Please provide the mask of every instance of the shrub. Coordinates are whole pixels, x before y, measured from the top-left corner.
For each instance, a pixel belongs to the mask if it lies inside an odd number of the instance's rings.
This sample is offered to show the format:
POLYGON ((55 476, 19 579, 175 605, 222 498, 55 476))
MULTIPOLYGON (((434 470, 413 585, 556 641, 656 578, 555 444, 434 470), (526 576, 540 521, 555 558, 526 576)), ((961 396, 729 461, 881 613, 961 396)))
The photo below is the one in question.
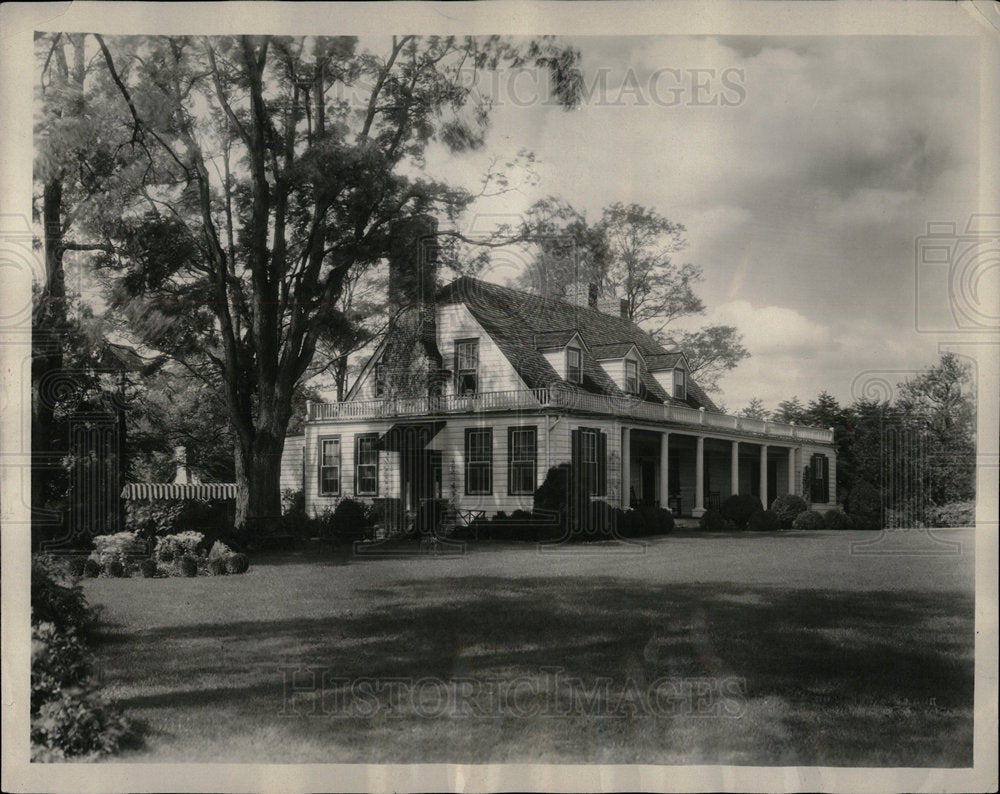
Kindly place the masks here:
POLYGON ((228 573, 227 564, 227 559, 223 557, 209 558, 209 571, 214 576, 226 575, 228 573))
POLYGON ((879 488, 864 480, 860 480, 849 493, 846 505, 847 512, 854 520, 857 529, 882 529, 882 496, 879 488))
POLYGON ((833 530, 843 530, 852 529, 854 524, 851 518, 845 513, 839 510, 830 510, 824 514, 824 522, 825 528, 833 530))
POLYGON ((781 529, 790 529, 795 518, 802 512, 808 509, 808 505, 803 498, 794 494, 784 494, 776 498, 773 502, 770 509, 777 516, 781 529))
POLYGON ((36 715, 31 716, 31 761, 40 762, 82 757, 86 760, 115 752, 130 734, 129 723, 111 703, 100 695, 95 684, 86 688, 80 687, 59 693, 58 697, 43 704, 36 715))
POLYGON ((792 528, 799 530, 816 530, 824 528, 824 520, 822 515, 816 511, 811 510, 807 510, 800 513, 793 521, 792 528))
POLYGON ((31 711, 36 714, 44 703, 57 697, 61 689, 72 687, 90 674, 90 665, 85 645, 76 630, 70 627, 59 628, 52 622, 44 621, 32 624, 31 667, 31 711))
POLYGON ((231 548, 221 541, 216 540, 213 544, 208 554, 208 558, 210 562, 216 559, 224 559, 234 552, 231 548))
POLYGON ((125 576, 126 570, 124 563, 119 559, 116 558, 111 560, 108 564, 107 571, 110 576, 116 578, 121 578, 125 576))
POLYGON ((48 622, 61 631, 74 630, 82 633, 88 630, 94 622, 94 616, 77 581, 63 564, 48 555, 39 555, 32 559, 30 588, 31 592, 31 617, 33 623, 48 622))
POLYGON ((249 568, 249 558, 244 554, 240 553, 236 553, 227 558, 226 562, 228 574, 244 574, 249 568))
POLYGON ((73 556, 68 559, 67 564, 67 569, 72 576, 76 578, 82 577, 84 573, 86 558, 79 556, 73 556))
POLYGON ((367 538, 371 535, 373 526, 370 515, 369 508, 361 501, 349 498, 343 498, 338 503, 335 510, 324 523, 324 535, 338 541, 346 541, 367 538))
POLYGON ((572 471, 571 463, 563 463, 549 469, 543 482, 534 492, 534 509, 556 512, 562 514, 568 512, 570 500, 570 483, 572 471))
POLYGON ((670 533, 674 528, 675 522, 672 514, 664 507, 648 506, 640 506, 637 511, 644 519, 647 534, 653 535, 670 533))
POLYGON ((620 519, 614 508, 602 500, 598 500, 589 503, 584 510, 580 511, 576 521, 571 525, 573 537, 580 540, 605 539, 612 537, 617 533, 620 527, 620 519))
POLYGON ((970 500, 965 502, 957 502, 939 506, 928 507, 925 512, 926 523, 931 527, 973 527, 975 523, 975 502, 970 500))
POLYGON ((126 526, 128 530, 141 536, 150 538, 170 533, 175 527, 180 526, 179 519, 184 510, 184 503, 177 500, 160 500, 151 502, 130 500, 126 502, 126 526))
POLYGON ((729 520, 739 529, 745 529, 750 518, 755 512, 762 509, 760 499, 749 494, 731 495, 723 500, 719 509, 723 517, 729 520))
POLYGON ((759 510, 750 517, 748 524, 748 529, 752 531, 777 531, 780 527, 780 521, 777 514, 771 510, 759 510))
POLYGON ((720 510, 709 508, 701 517, 699 521, 700 528, 705 531, 718 532, 732 532, 738 529, 735 523, 723 515, 720 510))
POLYGON ((156 576, 158 572, 158 569, 156 561, 150 558, 142 560, 139 565, 141 573, 144 578, 152 578, 156 576))
POLYGON ((84 566, 84 576, 88 578, 95 578, 100 575, 102 568, 100 563, 96 559, 88 557, 85 561, 84 566))
POLYGON ((624 537, 632 538, 645 536, 647 533, 646 518, 644 514, 635 509, 624 510, 621 527, 621 532, 624 537))
POLYGON ((186 555, 191 556, 197 555, 198 547, 204 542, 204 534, 196 531, 185 531, 180 533, 164 536, 158 539, 154 552, 155 558, 162 562, 170 562, 186 555))
POLYGON ((183 576, 188 577, 195 577, 198 573, 198 565, 197 558, 188 554, 186 554, 180 558, 180 569, 183 576))

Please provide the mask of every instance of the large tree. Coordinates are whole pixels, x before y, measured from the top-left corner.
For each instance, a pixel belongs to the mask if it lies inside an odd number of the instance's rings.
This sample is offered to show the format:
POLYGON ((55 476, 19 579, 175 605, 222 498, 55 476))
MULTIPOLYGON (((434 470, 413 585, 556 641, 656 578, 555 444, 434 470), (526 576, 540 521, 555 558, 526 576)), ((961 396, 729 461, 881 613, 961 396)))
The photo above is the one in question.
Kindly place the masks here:
POLYGON ((351 275, 383 258, 402 219, 425 215, 454 219, 472 197, 428 177, 422 169, 425 150, 435 141, 456 151, 481 146, 487 130, 489 104, 479 90, 477 75, 485 70, 529 64, 550 71, 559 101, 571 108, 579 96, 578 54, 549 40, 515 42, 499 38, 392 37, 381 52, 362 48, 354 38, 248 36, 95 38, 93 54, 119 97, 90 110, 118 124, 118 149, 139 172, 111 203, 121 205, 114 219, 101 216, 89 227, 93 240, 106 251, 97 263, 129 332, 147 347, 165 353, 201 376, 211 373, 220 385, 235 441, 237 482, 242 486, 237 522, 269 522, 280 513, 280 458, 296 387, 308 371, 325 328, 346 322, 338 302, 351 275))
POLYGON ((529 225, 537 249, 532 264, 521 277, 521 284, 537 293, 559 299, 567 297, 567 290, 574 284, 596 284, 604 295, 616 298, 615 312, 620 310, 670 349, 683 350, 698 384, 710 391, 719 391, 718 378, 749 356, 737 328, 717 324, 694 330, 679 330, 671 324, 679 319, 703 313, 705 306, 693 289, 702 278, 702 270, 692 263, 677 263, 674 256, 686 248, 685 227, 642 205, 615 203, 605 208, 599 221, 592 224, 569 203, 551 196, 536 203, 529 214, 529 225))

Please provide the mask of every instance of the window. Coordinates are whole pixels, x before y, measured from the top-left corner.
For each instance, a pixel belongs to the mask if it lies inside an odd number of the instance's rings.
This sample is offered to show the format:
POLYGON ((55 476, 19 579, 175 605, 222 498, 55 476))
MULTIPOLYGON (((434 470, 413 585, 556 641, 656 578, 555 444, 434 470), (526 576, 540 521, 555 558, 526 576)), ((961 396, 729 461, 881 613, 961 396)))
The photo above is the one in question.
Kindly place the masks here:
POLYGON ((374 393, 376 397, 384 396, 386 388, 385 379, 385 365, 381 362, 375 364, 374 371, 374 393))
POLYGON ((355 435, 355 494, 373 496, 378 494, 378 452, 377 445, 378 437, 377 433, 355 435))
POLYGON ((820 454, 813 454, 811 460, 811 476, 810 501, 813 503, 825 503, 829 501, 829 469, 827 456, 820 454))
POLYGON ((625 391, 631 394, 635 394, 639 393, 638 365, 636 361, 629 359, 625 359, 625 391))
POLYGON ((681 400, 686 400, 686 374, 684 370, 680 369, 675 369, 673 372, 674 398, 681 400))
POLYGON ((607 435, 596 428, 583 428, 573 429, 571 439, 571 458, 575 470, 579 472, 579 486, 583 494, 590 496, 604 496, 607 492, 607 435))
POLYGON ((341 454, 340 436, 320 438, 319 483, 319 496, 339 495, 340 490, 340 476, 341 454))
POLYGON ((574 383, 582 383, 582 375, 581 352, 578 348, 569 347, 566 351, 567 360, 567 381, 574 383))
POLYGON ((468 428, 465 432, 465 494, 470 495, 487 495, 492 494, 492 428, 468 428))
POLYGON ((478 390, 478 367, 479 361, 478 340, 461 340, 456 342, 455 351, 456 393, 460 395, 469 394, 476 394, 478 390))
POLYGON ((535 426, 530 427, 510 427, 508 434, 509 456, 508 479, 508 494, 513 495, 529 495, 534 493, 536 485, 537 447, 537 431, 535 426))

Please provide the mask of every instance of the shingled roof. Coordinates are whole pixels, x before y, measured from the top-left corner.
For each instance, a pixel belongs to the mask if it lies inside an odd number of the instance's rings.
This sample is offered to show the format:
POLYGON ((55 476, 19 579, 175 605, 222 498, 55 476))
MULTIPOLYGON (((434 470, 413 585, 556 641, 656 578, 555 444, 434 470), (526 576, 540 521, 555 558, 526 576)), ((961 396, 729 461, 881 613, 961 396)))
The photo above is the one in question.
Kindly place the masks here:
MULTIPOLYGON (((461 277, 442 288, 437 297, 440 303, 463 303, 492 338, 529 388, 541 388, 562 380, 538 348, 538 340, 569 339, 568 329, 576 330, 589 348, 600 347, 604 356, 605 346, 614 345, 624 353, 633 344, 644 358, 655 358, 659 363, 668 360, 660 357, 679 355, 667 351, 629 319, 561 301, 549 299, 468 277, 461 277)), ((646 368, 642 366, 640 378, 644 387, 642 398, 652 401, 707 408, 710 412, 718 410, 701 388, 689 378, 687 401, 676 400, 664 390, 646 368)), ((594 393, 621 395, 622 391, 607 374, 590 351, 585 350, 582 355, 583 383, 579 388, 594 393)))

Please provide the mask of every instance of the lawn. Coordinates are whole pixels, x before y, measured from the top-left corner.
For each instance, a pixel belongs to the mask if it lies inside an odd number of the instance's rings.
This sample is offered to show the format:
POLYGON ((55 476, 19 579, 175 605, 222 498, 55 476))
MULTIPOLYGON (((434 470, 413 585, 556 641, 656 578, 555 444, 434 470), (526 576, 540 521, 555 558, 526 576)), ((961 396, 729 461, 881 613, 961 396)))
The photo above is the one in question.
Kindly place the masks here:
POLYGON ((258 558, 244 576, 188 579, 87 580, 85 594, 103 610, 98 662, 106 689, 144 729, 144 746, 115 757, 120 761, 698 763, 765 765, 972 766, 974 637, 973 531, 948 529, 935 538, 914 530, 887 534, 830 531, 727 535, 683 533, 647 541, 646 547, 575 546, 543 554, 529 544, 479 545, 460 555, 371 559, 349 554, 289 554, 258 558))

